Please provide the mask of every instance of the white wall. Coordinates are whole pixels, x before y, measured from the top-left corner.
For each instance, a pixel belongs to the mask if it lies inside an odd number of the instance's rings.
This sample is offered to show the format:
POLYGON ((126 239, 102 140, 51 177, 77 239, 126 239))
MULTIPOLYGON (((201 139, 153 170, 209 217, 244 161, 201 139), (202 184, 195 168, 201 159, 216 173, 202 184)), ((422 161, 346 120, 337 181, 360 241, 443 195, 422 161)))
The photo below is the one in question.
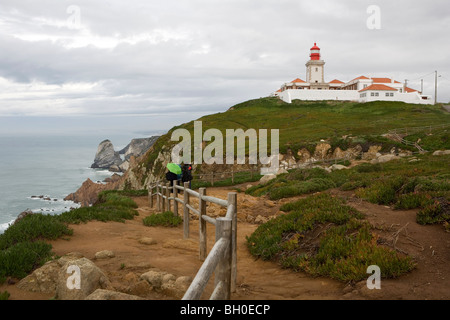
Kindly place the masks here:
POLYGON ((379 97, 371 97, 371 91, 365 91, 367 97, 363 98, 360 98, 360 93, 356 90, 294 90, 290 89, 282 92, 278 93, 281 100, 282 100, 290 104, 294 99, 312 101, 331 100, 367 102, 376 101, 402 101, 406 103, 419 104, 434 104, 434 100, 423 100, 417 92, 405 93, 394 92, 394 97, 386 97, 384 91, 379 91, 379 97))
POLYGON ((284 102, 291 103, 294 99, 315 101, 326 100, 342 100, 359 101, 359 92, 355 90, 286 90, 278 94, 284 102))

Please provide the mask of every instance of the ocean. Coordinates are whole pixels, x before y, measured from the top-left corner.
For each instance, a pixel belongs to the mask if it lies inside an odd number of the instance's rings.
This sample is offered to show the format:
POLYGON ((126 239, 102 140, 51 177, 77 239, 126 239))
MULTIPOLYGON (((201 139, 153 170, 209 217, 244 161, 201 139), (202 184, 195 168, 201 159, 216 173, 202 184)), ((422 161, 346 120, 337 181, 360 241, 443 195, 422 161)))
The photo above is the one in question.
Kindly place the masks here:
POLYGON ((62 200, 69 194, 76 191, 88 177, 94 182, 101 181, 114 174, 106 170, 89 168, 94 160, 98 145, 103 140, 108 139, 112 142, 116 151, 122 149, 134 138, 142 138, 146 136, 134 136, 130 134, 115 134, 107 135, 90 135, 38 135, 22 136, 6 135, 0 136, 0 234, 4 232, 20 213, 28 209, 36 213, 53 214, 58 214, 80 206, 74 202, 62 200))

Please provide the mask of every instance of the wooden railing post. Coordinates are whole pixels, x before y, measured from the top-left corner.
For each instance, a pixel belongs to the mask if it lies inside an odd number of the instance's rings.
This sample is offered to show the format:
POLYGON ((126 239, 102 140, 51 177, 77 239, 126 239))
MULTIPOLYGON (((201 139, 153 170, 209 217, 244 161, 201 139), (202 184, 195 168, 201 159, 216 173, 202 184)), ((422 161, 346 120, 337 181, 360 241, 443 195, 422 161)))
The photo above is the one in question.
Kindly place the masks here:
POLYGON ((161 212, 165 212, 166 210, 166 202, 164 198, 164 197, 166 193, 166 187, 163 183, 161 186, 161 205, 162 207, 161 212))
POLYGON ((173 202, 174 208, 174 212, 173 210, 174 216, 178 216, 178 203, 176 199, 177 199, 178 189, 177 190, 178 182, 176 179, 174 182, 173 180, 173 190, 174 204, 173 202))
POLYGON ((231 292, 236 292, 237 266, 237 192, 233 192, 228 194, 228 205, 232 205, 234 208, 232 216, 231 241, 231 292))
POLYGON ((168 183, 170 182, 166 183, 166 210, 164 211, 170 211, 171 209, 169 197, 170 197, 170 183, 168 183))
POLYGON ((199 258, 202 262, 206 259, 207 253, 207 244, 206 225, 206 221, 201 217, 206 214, 206 201, 202 200, 202 196, 206 196, 206 189, 204 188, 200 188, 199 191, 199 240, 200 244, 199 253, 199 258))
POLYGON ((150 186, 148 191, 148 195, 149 205, 151 209, 153 206, 153 196, 152 192, 153 190, 153 186, 150 186))
POLYGON ((223 290, 219 295, 221 299, 226 300, 230 300, 231 290, 232 262, 232 248, 232 219, 226 218, 216 218, 216 243, 222 238, 229 240, 229 245, 222 258, 219 262, 215 272, 215 287, 221 282, 223 283, 222 290, 223 290))
POLYGON ((156 208, 158 212, 161 212, 161 202, 160 193, 159 195, 160 191, 160 188, 159 181, 156 185, 156 208))
POLYGON ((189 238, 189 210, 187 206, 187 205, 191 204, 189 202, 189 194, 187 191, 187 190, 189 187, 189 182, 184 182, 184 225, 183 223, 184 237, 185 239, 189 238))

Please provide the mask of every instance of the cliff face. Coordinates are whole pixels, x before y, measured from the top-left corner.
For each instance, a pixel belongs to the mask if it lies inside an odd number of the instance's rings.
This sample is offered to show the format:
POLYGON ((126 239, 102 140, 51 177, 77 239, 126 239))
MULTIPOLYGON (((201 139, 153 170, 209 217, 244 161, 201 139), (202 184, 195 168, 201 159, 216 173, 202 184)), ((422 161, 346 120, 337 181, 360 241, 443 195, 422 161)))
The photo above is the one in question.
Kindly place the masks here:
POLYGON ((129 161, 132 156, 138 157, 144 154, 155 142, 158 138, 158 136, 153 136, 149 138, 144 138, 134 139, 123 149, 119 151, 115 151, 113 145, 110 140, 105 140, 100 143, 98 147, 94 162, 91 166, 91 168, 96 168, 107 169, 114 172, 126 172, 129 168, 129 161), (124 161, 120 156, 124 154, 124 161))
POLYGON ((114 147, 110 140, 103 140, 99 145, 95 157, 94 162, 91 166, 91 168, 95 168, 108 169, 114 165, 118 166, 123 162, 118 152, 114 151, 114 147))
POLYGON ((130 160, 130 157, 133 156, 138 157, 144 154, 155 142, 159 137, 160 136, 153 136, 149 138, 142 138, 132 139, 130 143, 123 149, 119 151, 119 154, 123 154, 125 158, 125 160, 130 160))

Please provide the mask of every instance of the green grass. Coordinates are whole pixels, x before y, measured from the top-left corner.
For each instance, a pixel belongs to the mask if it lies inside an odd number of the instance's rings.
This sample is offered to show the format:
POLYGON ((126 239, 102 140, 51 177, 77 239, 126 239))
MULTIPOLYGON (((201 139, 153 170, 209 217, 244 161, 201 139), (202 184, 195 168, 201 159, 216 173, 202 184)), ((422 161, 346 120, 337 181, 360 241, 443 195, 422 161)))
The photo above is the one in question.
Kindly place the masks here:
POLYGON ((445 212, 437 218, 426 218, 432 215, 432 207, 425 209, 434 203, 435 199, 442 198, 447 204, 450 199, 450 172, 449 168, 450 156, 433 156, 429 154, 416 156, 420 161, 409 162, 407 158, 380 164, 364 163, 347 170, 337 170, 330 173, 321 168, 307 169, 298 169, 290 170, 288 174, 283 174, 265 184, 259 184, 246 190, 246 193, 255 196, 266 196, 271 199, 275 200, 327 190, 333 188, 339 188, 344 191, 354 191, 356 195, 362 199, 376 204, 392 206, 396 209, 413 209, 430 210, 428 215, 421 211, 419 220, 440 223, 450 222, 445 212))
POLYGON ((4 292, 0 292, 0 301, 3 300, 8 300, 10 296, 9 292, 5 291, 4 292))
POLYGON ((413 269, 415 263, 409 258, 400 256, 394 251, 376 245, 376 237, 372 232, 369 223, 363 220, 363 215, 351 207, 346 205, 342 199, 334 197, 325 193, 323 193, 283 205, 281 209, 290 212, 259 226, 255 232, 247 238, 247 246, 252 255, 267 260, 277 261, 284 267, 306 272, 315 276, 327 276, 342 281, 358 281, 367 278, 366 268, 371 265, 378 265, 382 271, 382 276, 388 278, 397 277, 413 269), (320 239, 315 233, 322 228, 326 229, 320 239))
POLYGON ((21 279, 38 267, 39 267, 52 258, 51 245, 42 241, 27 241, 25 242, 20 242, 13 245, 4 250, 0 251, 0 283, 3 283, 6 279, 6 277, 10 276, 21 279))
POLYGON ((47 240, 53 240, 73 234, 73 230, 69 228, 68 224, 87 222, 92 220, 105 221, 119 221, 123 222, 127 219, 132 219, 138 214, 136 210, 137 206, 135 202, 121 192, 108 191, 100 194, 98 203, 90 207, 85 207, 76 209, 57 215, 32 214, 25 217, 18 222, 9 227, 4 233, 0 235, 0 283, 2 283, 9 277, 22 278, 35 269, 53 257, 51 245, 44 242, 47 240))
MULTIPOLYGON (((214 187, 220 187, 231 186, 248 182, 254 182, 260 180, 263 175, 253 172, 253 174, 250 172, 239 172, 235 174, 233 182, 231 177, 214 181, 214 187)), ((202 180, 196 179, 192 180, 192 186, 191 184, 192 189, 212 187, 211 181, 207 181, 209 176, 202 180)))
POLYGON ((183 221, 181 217, 177 216, 175 216, 173 212, 169 211, 165 212, 151 215, 143 219, 143 222, 145 226, 155 226, 172 227, 176 227, 180 225, 183 221))
MULTIPOLYGON (((292 104, 288 104, 276 98, 262 98, 244 102, 234 106, 227 111, 202 117, 197 120, 202 122, 202 132, 212 128, 220 130, 225 138, 226 129, 270 129, 279 129, 280 139, 279 138, 280 153, 285 154, 290 148, 296 158, 298 149, 305 148, 312 152, 322 138, 332 145, 332 150, 338 147, 343 150, 359 144, 363 147, 363 151, 367 151, 370 145, 381 145, 383 152, 388 151, 393 147, 416 151, 414 147, 404 145, 380 136, 391 130, 405 127, 405 122, 410 127, 418 127, 426 125, 440 125, 449 123, 450 114, 444 111, 440 105, 426 105, 420 106, 398 102, 376 102, 364 103, 329 101, 302 101, 294 100, 292 104), (346 138, 342 136, 352 136, 346 138)), ((143 160, 142 167, 136 167, 136 176, 141 176, 143 182, 151 171, 154 176, 163 176, 165 169, 157 159, 159 152, 164 151, 170 152, 172 146, 178 143, 169 141, 173 131, 179 128, 186 129, 194 136, 194 122, 192 121, 172 128, 169 132, 158 139, 152 149, 143 160)), ((448 138, 444 135, 439 138, 441 142, 437 143, 433 142, 434 146, 442 147, 448 144, 448 138)), ((270 137, 268 143, 268 151, 270 155, 270 137)), ((436 138, 429 138, 436 142, 436 138)), ((427 149, 430 145, 426 142, 427 149)))

